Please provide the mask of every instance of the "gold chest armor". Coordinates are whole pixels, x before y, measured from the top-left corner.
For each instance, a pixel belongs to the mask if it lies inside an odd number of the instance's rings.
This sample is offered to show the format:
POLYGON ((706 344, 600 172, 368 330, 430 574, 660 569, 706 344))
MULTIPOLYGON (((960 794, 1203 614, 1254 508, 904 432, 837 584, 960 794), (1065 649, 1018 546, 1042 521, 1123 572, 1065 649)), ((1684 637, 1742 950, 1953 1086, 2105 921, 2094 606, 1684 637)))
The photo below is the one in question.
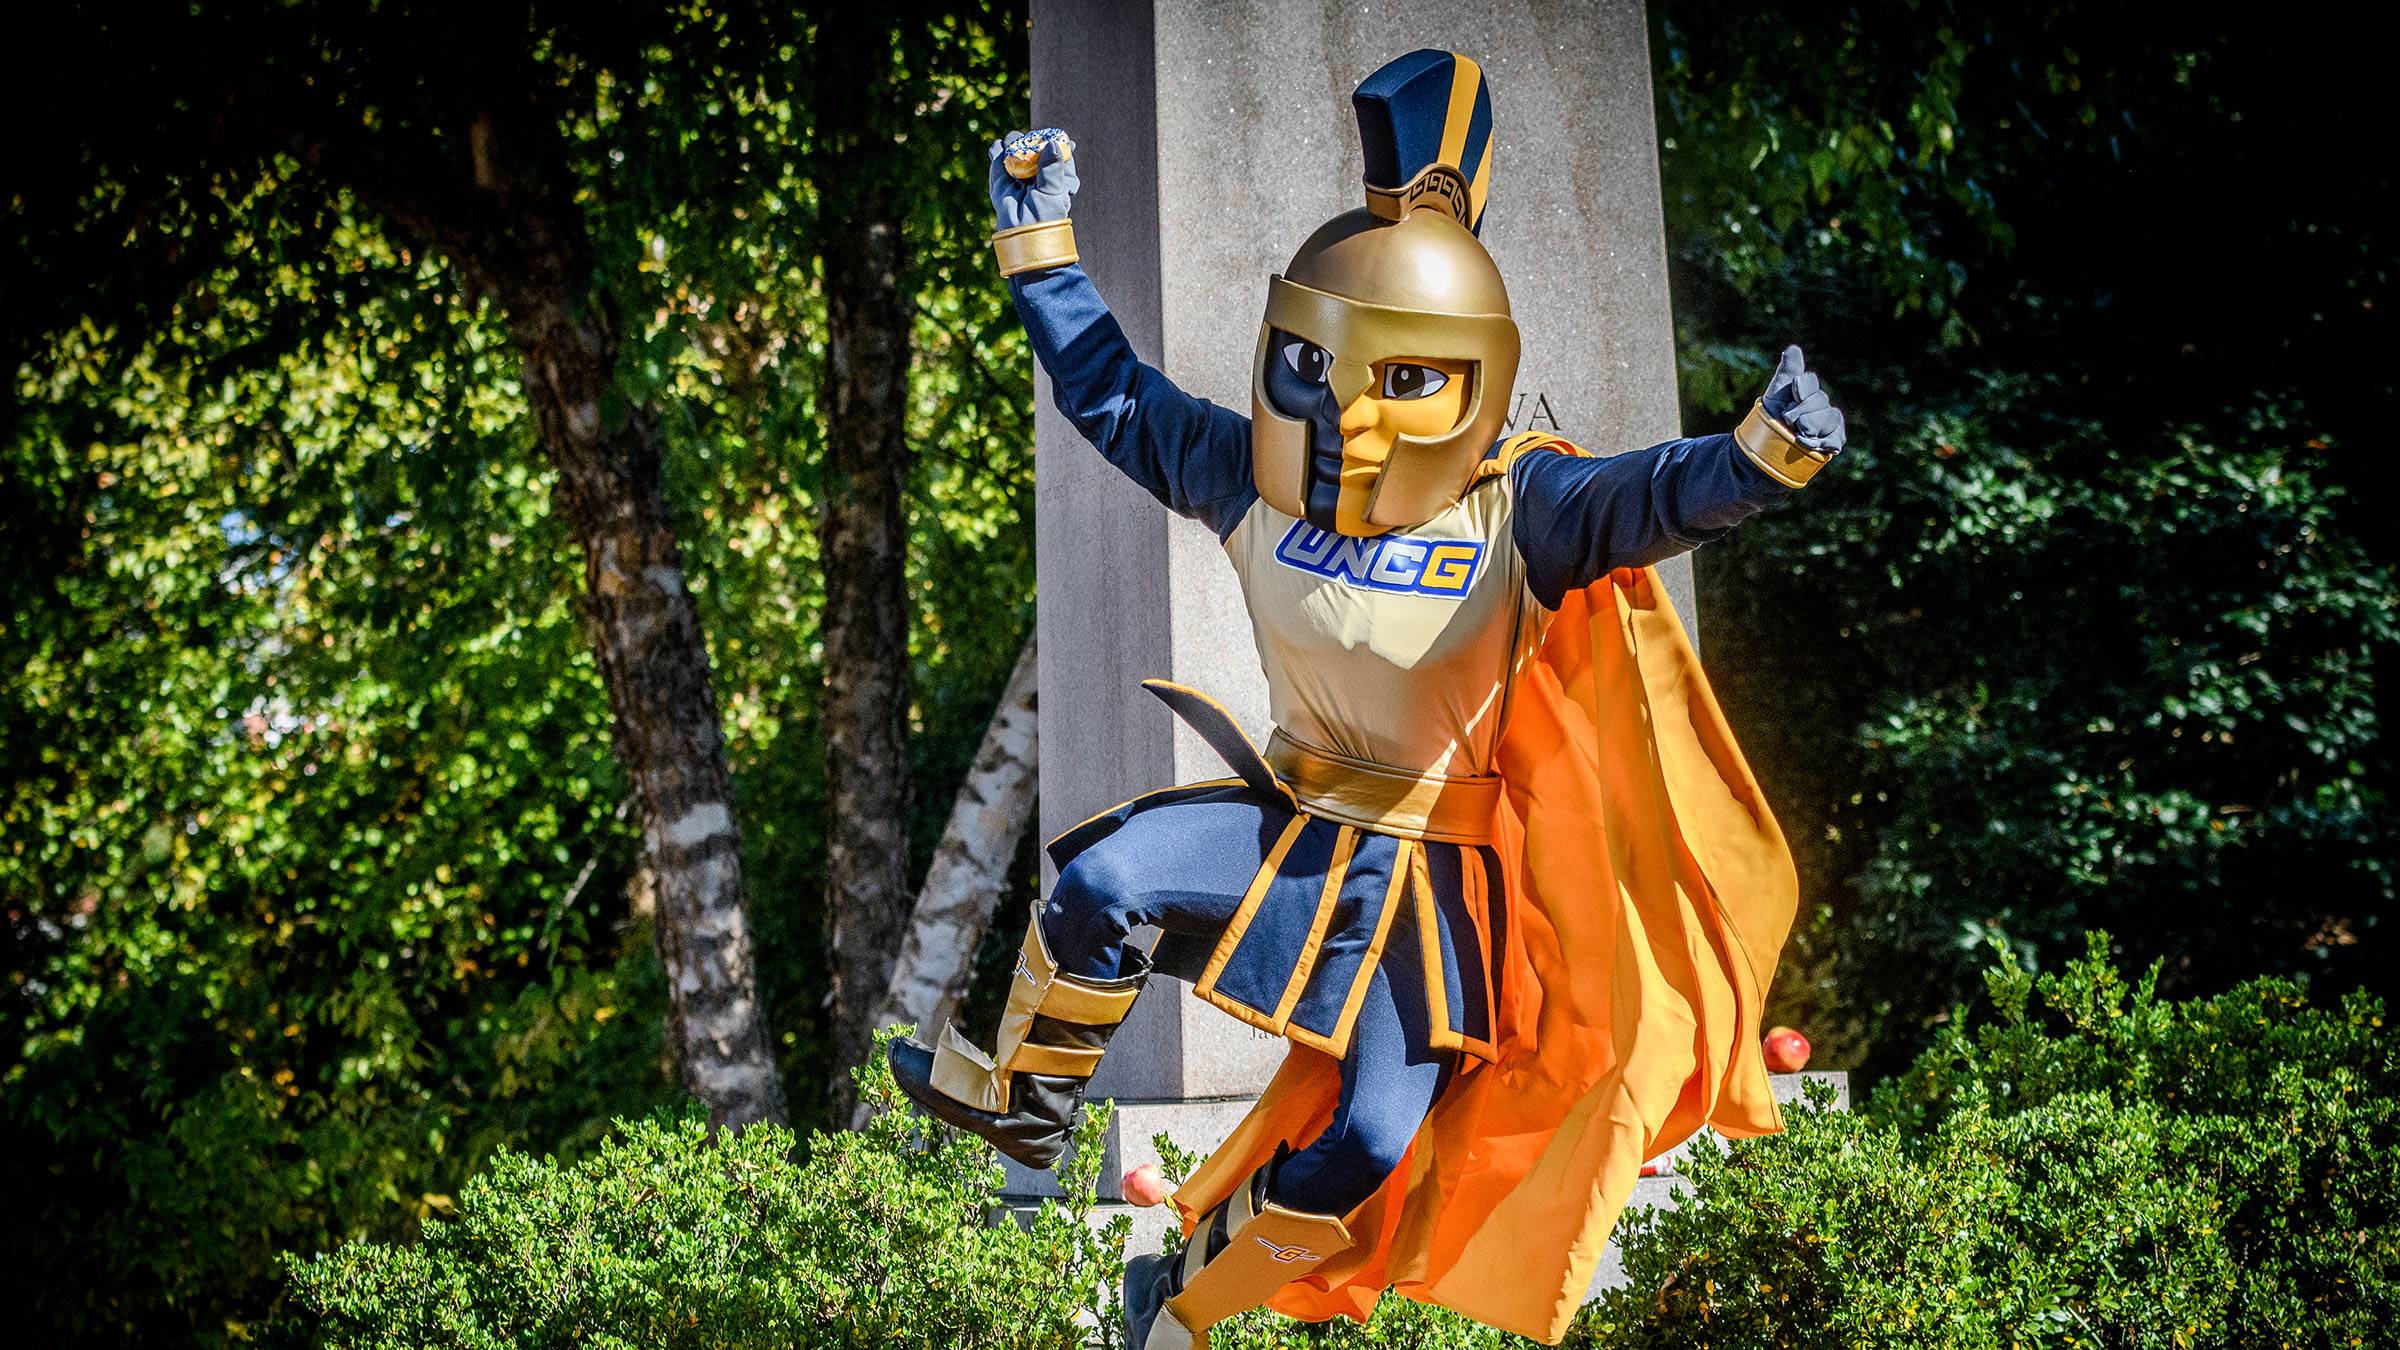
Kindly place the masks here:
POLYGON ((1521 560, 1511 539, 1512 487, 1501 474, 1418 526, 1361 539, 1319 531, 1260 499, 1225 543, 1247 600, 1275 727, 1265 755, 1311 813, 1388 833, 1466 842, 1485 840, 1499 788, 1493 761, 1514 675, 1539 642, 1548 614, 1526 588, 1521 560))

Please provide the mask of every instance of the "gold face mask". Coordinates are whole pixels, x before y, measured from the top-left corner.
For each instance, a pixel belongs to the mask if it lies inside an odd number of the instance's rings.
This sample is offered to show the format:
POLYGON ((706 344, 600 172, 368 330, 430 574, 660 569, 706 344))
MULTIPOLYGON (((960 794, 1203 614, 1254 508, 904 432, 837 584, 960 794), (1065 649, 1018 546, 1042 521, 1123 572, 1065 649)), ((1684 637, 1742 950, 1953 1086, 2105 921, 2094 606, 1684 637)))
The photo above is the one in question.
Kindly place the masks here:
POLYGON ((1361 209, 1329 221, 1302 246, 1284 275, 1273 277, 1254 367, 1253 442, 1255 482, 1264 501, 1280 511, 1346 535, 1367 536, 1423 523, 1453 504, 1502 429, 1519 358, 1518 335, 1497 270, 1475 236, 1446 213, 1416 209, 1395 222, 1361 209))

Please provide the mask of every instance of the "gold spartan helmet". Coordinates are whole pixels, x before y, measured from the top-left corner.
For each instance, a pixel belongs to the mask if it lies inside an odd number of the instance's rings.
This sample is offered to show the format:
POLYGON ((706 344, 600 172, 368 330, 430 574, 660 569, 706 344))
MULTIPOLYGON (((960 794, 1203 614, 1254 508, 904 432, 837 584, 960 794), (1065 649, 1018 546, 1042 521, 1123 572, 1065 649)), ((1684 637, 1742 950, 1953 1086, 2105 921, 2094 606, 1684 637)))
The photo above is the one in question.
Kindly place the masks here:
POLYGON ((1424 50, 1396 59, 1366 79, 1353 96, 1365 152, 1368 205, 1328 220, 1305 241, 1282 274, 1272 277, 1254 366, 1252 422, 1255 482, 1262 498, 1278 511, 1345 534, 1372 535, 1425 523, 1456 502, 1503 427, 1519 359, 1519 337, 1500 274, 1477 236, 1491 168, 1492 123, 1488 96, 1478 64, 1454 53, 1424 50), (1461 369, 1466 383, 1455 424, 1435 433, 1393 435, 1387 453, 1360 438, 1345 450, 1339 427, 1356 400, 1388 393, 1377 383, 1387 369, 1438 362, 1461 369), (1314 380, 1296 380, 1284 367, 1294 340, 1313 345, 1314 380))

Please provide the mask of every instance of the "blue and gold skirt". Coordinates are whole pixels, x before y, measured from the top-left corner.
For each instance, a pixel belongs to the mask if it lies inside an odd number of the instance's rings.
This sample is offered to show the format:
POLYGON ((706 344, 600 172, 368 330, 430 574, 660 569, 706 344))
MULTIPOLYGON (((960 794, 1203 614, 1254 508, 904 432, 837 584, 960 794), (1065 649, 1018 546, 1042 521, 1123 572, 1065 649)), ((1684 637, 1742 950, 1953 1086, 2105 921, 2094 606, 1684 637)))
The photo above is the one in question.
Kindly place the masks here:
POLYGON ((1061 869, 1137 816, 1199 802, 1242 802, 1255 807, 1273 841, 1221 933, 1208 937, 1168 932, 1155 953, 1158 969, 1192 979, 1196 995, 1246 1023, 1338 1057, 1344 1055, 1375 969, 1425 989, 1429 1046, 1491 1061, 1498 955, 1507 951, 1507 903, 1500 859, 1491 845, 1401 837, 1294 808, 1289 794, 1268 794, 1240 778, 1155 791, 1085 821, 1049 844, 1050 855, 1061 869))

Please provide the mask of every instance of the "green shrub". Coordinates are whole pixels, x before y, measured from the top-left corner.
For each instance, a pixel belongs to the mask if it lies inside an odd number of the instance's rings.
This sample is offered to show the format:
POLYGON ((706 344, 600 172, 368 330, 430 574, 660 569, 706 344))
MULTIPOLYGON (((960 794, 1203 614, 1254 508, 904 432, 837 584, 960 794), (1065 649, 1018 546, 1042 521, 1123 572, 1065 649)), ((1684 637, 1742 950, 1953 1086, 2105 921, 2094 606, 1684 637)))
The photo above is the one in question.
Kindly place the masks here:
MULTIPOLYGON (((2093 933, 2086 957, 2053 974, 2030 975, 2005 948, 1986 978, 1992 1012, 1969 1022, 1964 1009, 1917 1063, 1855 1114, 1831 1110, 1827 1092, 1787 1110, 1784 1134, 1693 1153, 1682 1166, 1693 1187, 1679 1209, 1629 1212, 1619 1230, 1629 1282, 1588 1307, 1567 1338, 1571 1347, 2245 1347, 2383 1345, 2400 1322, 2400 1073, 2377 1000, 2354 992, 2336 1009, 2313 1007, 2292 979, 2256 979, 2217 997, 2172 1003, 2156 997, 2156 970, 2129 985, 2093 933)), ((415 1246, 358 1245, 293 1265, 297 1294, 330 1346, 1059 1346, 1115 1340, 1113 1293, 1127 1224, 1091 1227, 1101 1113, 1086 1121, 1062 1180, 1068 1197, 1024 1225, 990 1223, 1001 1177, 988 1149, 907 1115, 881 1067, 860 1079, 879 1116, 863 1133, 812 1136, 806 1163, 787 1162, 791 1135, 759 1128, 709 1146, 696 1119, 639 1123, 572 1167, 506 1153, 415 1246)), ((1306 1326, 1259 1311, 1214 1328, 1214 1350, 1514 1350, 1532 1343, 1393 1296, 1370 1322, 1306 1326)), ((1194 1160, 1163 1146, 1173 1176, 1194 1160)))
POLYGON ((1365 1346, 1386 1350, 1538 1350, 1539 1343, 1475 1323, 1447 1309, 1388 1294, 1380 1301, 1371 1320, 1363 1324, 1341 1319, 1319 1324, 1300 1323, 1262 1310, 1244 1314, 1210 1329, 1209 1350, 1362 1350, 1365 1346))
POLYGON ((626 1123, 590 1157, 570 1165, 505 1151, 459 1195, 452 1219, 428 1222, 418 1244, 359 1243, 290 1264, 297 1300, 316 1317, 319 1343, 337 1347, 715 1347, 1062 1347, 1083 1344, 1091 1325, 1116 1323, 1113 1295, 1127 1224, 1121 1217, 1097 1228, 1089 1221, 1105 1111, 1089 1113, 1061 1178, 1070 1200, 1046 1205, 1026 1224, 993 1221, 1002 1174, 987 1146, 941 1130, 929 1139, 923 1120, 902 1110, 879 1051, 858 1081, 878 1114, 865 1131, 811 1135, 805 1162, 794 1162, 792 1133, 764 1125, 710 1142, 696 1114, 626 1123))
POLYGON ((2400 1079, 2377 1000, 2354 993, 2336 1011, 2310 1007, 2298 982, 2260 978, 2217 997, 2174 1003, 2155 998, 2156 967, 2134 988, 2106 960, 2107 936, 2091 934, 2088 955, 2057 974, 2029 975, 2008 952, 1986 978, 1996 1015, 1970 1027, 1958 1016, 1909 1072, 1880 1090, 1863 1114, 1792 1109, 1785 1133, 1690 1159, 1693 1193, 1681 1209, 1630 1217, 1620 1232, 1631 1283, 1586 1309, 1571 1340, 1594 1346, 2341 1346, 2390 1344, 2400 1305, 2400 1079))

